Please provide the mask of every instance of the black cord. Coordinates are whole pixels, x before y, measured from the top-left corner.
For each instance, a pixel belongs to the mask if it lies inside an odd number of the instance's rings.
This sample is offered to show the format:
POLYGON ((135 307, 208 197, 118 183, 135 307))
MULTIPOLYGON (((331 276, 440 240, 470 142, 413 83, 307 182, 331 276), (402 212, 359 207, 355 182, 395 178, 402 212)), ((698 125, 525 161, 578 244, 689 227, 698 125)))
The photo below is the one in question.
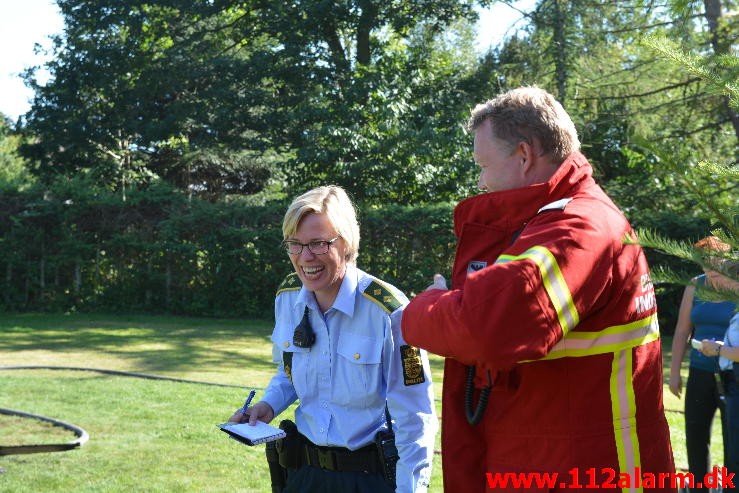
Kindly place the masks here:
POLYGON ((474 411, 472 410, 473 406, 474 382, 475 374, 476 370, 474 365, 467 367, 467 374, 465 394, 464 398, 465 408, 465 413, 467 420, 470 425, 476 425, 481 420, 487 405, 492 386, 492 382, 490 370, 487 370, 488 381, 488 385, 481 389, 478 403, 474 411))

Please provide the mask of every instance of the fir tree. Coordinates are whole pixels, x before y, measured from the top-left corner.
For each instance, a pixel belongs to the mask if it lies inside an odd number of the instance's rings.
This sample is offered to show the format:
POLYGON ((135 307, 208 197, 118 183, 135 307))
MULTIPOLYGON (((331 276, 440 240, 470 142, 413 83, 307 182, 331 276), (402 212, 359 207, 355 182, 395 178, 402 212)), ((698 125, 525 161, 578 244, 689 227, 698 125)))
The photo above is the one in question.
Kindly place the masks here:
MULTIPOLYGON (((692 163, 689 156, 676 155, 669 150, 642 143, 660 161, 660 165, 665 166, 679 176, 688 194, 694 198, 695 204, 712 222, 711 234, 731 247, 726 251, 696 248, 690 241, 674 241, 648 230, 638 230, 638 241, 641 245, 696 264, 702 268, 716 271, 739 282, 739 207, 736 198, 736 192, 739 180, 738 157, 736 153, 727 163, 701 161, 692 163)), ((664 59, 681 67, 692 75, 701 79, 711 91, 726 98, 730 111, 736 112, 739 108, 739 87, 737 83, 739 72, 739 58, 732 55, 709 56, 687 52, 675 43, 665 38, 647 37, 642 41, 664 59)), ((687 284, 691 276, 662 267, 657 267, 654 272, 655 281, 687 284)), ((701 297, 728 300, 739 304, 739 292, 725 289, 702 288, 701 297)))

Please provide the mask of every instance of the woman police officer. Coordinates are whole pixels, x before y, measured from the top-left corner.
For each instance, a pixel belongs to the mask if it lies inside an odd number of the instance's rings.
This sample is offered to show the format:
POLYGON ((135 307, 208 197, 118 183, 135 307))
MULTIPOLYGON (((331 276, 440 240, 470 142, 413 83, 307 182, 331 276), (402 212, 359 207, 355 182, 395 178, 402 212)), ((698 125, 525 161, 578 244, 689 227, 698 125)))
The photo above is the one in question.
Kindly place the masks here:
POLYGON ((297 399, 295 422, 302 438, 300 455, 304 463, 288 474, 285 492, 415 492, 426 491, 430 476, 434 439, 437 427, 427 353, 404 343, 399 323, 407 300, 401 291, 356 268, 359 240, 359 228, 354 207, 344 190, 337 186, 321 186, 296 197, 289 207, 283 221, 283 243, 294 269, 278 289, 275 304, 275 326, 272 336, 274 357, 279 369, 270 382, 261 401, 248 408, 246 415, 238 412, 231 417, 231 421, 269 422, 297 399), (392 419, 398 455, 396 485, 384 479, 380 454, 375 444, 376 435, 386 429, 388 412, 392 419))

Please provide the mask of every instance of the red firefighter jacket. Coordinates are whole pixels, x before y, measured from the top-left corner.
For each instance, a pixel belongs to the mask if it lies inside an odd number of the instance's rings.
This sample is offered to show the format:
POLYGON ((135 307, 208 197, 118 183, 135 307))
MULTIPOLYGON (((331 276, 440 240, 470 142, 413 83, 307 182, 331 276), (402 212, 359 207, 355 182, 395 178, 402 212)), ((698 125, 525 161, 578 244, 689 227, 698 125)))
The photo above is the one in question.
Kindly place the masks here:
POLYGON ((432 290, 418 295, 405 309, 401 328, 407 342, 446 357, 442 411, 442 460, 446 492, 490 491, 487 473, 528 471, 560 474, 561 482, 540 490, 556 490, 571 483, 573 472, 598 484, 624 473, 637 484, 636 474, 675 472, 662 401, 662 363, 654 291, 641 247, 624 243, 626 236, 634 236, 626 219, 592 178, 592 169, 583 155, 573 152, 547 183, 511 190, 482 194, 460 202, 454 211, 454 227, 458 242, 450 291, 432 290), (476 366, 475 386, 478 390, 491 381, 494 385, 481 423, 469 425, 464 410, 466 365, 476 366))

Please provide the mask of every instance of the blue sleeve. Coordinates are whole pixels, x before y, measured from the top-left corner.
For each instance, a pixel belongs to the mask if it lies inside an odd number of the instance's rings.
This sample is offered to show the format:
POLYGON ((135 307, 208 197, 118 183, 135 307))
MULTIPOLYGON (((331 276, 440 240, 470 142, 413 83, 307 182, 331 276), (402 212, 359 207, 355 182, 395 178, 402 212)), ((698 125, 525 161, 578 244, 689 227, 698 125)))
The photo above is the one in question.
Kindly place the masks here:
POLYGON ((275 316, 276 324, 272 336, 273 345, 272 349, 273 357, 273 362, 278 364, 277 372, 270 381, 265 391, 265 396, 261 399, 266 402, 272 407, 275 417, 279 415, 293 403, 298 398, 292 383, 288 377, 284 370, 283 352, 280 346, 278 346, 279 339, 275 333, 280 326, 281 314, 281 310, 285 308, 284 300, 279 295, 275 302, 275 316))
POLYGON ((438 423, 436 415, 429 362, 425 351, 408 346, 402 337, 400 324, 402 313, 402 308, 390 315, 391 333, 392 337, 386 339, 386 354, 393 354, 385 363, 385 375, 387 383, 387 406, 394 424, 395 439, 400 458, 397 465, 396 484, 396 492, 426 492, 430 480, 434 446, 438 423))

